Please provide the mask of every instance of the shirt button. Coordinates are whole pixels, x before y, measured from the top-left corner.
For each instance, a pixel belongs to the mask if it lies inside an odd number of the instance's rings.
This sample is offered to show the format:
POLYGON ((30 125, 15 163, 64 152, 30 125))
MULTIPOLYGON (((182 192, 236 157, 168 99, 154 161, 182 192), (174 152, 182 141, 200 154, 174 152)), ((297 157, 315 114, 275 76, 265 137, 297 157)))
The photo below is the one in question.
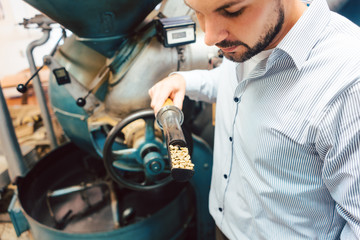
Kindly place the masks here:
POLYGON ((235 103, 239 102, 239 98, 237 97, 235 97, 234 100, 234 102, 237 102, 235 103))
POLYGON ((228 175, 227 177, 227 174, 224 174, 224 178, 227 179, 228 175))
POLYGON ((232 143, 232 137, 229 137, 229 139, 232 143))
POLYGON ((224 210, 220 207, 218 210, 221 212, 224 210))

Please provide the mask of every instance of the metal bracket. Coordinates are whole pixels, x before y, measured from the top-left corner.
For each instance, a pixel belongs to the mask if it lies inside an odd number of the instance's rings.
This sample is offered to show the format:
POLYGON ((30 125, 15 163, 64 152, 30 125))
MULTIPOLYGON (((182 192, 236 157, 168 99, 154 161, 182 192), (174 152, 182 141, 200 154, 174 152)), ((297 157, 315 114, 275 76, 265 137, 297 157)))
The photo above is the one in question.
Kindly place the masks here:
POLYGON ((10 214, 11 221, 14 227, 16 234, 18 237, 24 232, 28 230, 29 230, 29 224, 22 211, 20 205, 18 201, 17 194, 15 193, 9 205, 8 210, 9 216, 10 214))

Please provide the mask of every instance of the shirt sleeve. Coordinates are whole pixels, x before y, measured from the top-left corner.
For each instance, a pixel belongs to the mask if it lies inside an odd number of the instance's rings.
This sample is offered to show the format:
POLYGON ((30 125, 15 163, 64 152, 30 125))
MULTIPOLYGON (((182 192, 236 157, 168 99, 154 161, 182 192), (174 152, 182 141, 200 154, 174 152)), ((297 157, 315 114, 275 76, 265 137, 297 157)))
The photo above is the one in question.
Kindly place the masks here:
POLYGON ((336 203, 336 210, 346 222, 341 234, 341 239, 360 239, 360 82, 350 87, 337 98, 334 101, 329 108, 321 124, 318 145, 319 153, 324 160, 323 177, 325 183, 332 197, 336 203))
POLYGON ((216 101, 217 94, 218 84, 224 71, 229 67, 229 61, 224 58, 223 63, 218 67, 214 69, 210 70, 195 70, 183 72, 175 72, 181 75, 185 78, 186 84, 186 94, 190 99, 198 101, 202 101, 212 103, 216 101))

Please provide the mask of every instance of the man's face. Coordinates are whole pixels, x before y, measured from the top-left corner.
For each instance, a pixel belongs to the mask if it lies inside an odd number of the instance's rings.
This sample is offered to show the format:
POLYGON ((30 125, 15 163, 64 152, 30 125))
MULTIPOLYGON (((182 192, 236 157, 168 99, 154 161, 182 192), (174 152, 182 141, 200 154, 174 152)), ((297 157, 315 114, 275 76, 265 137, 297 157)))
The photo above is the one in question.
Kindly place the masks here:
POLYGON ((280 40, 280 34, 284 21, 284 8, 280 0, 185 0, 186 4, 195 10, 200 26, 205 33, 205 43, 210 46, 215 45, 221 49, 225 57, 236 62, 242 62, 248 60, 253 56, 266 49, 274 48, 280 40))

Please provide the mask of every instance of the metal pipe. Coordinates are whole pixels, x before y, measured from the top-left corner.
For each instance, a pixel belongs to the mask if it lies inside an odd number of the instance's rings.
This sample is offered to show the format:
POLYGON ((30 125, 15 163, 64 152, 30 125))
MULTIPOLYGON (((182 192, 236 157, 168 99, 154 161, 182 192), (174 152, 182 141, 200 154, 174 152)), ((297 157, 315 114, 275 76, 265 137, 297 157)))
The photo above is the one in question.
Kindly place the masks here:
MULTIPOLYGON (((49 140, 50 140, 50 145, 52 149, 56 148, 58 146, 51 119, 45 96, 40 80, 39 75, 36 75, 33 80, 33 85, 35 93, 41 112, 42 118, 44 122, 44 125, 47 131, 49 140)), ((49 38, 51 29, 49 28, 43 28, 43 35, 41 38, 30 43, 27 48, 26 51, 27 58, 30 66, 30 70, 32 74, 36 72, 36 67, 35 62, 33 56, 33 50, 38 46, 40 46, 47 42, 49 38)))
POLYGON ((1 109, 0 114, 0 143, 6 159, 8 164, 8 169, 10 178, 13 183, 17 182, 16 181, 17 177, 21 176, 22 177, 26 175, 29 170, 25 164, 24 160, 19 143, 18 143, 14 128, 8 108, 4 97, 2 89, 0 83, 0 105, 1 109))

